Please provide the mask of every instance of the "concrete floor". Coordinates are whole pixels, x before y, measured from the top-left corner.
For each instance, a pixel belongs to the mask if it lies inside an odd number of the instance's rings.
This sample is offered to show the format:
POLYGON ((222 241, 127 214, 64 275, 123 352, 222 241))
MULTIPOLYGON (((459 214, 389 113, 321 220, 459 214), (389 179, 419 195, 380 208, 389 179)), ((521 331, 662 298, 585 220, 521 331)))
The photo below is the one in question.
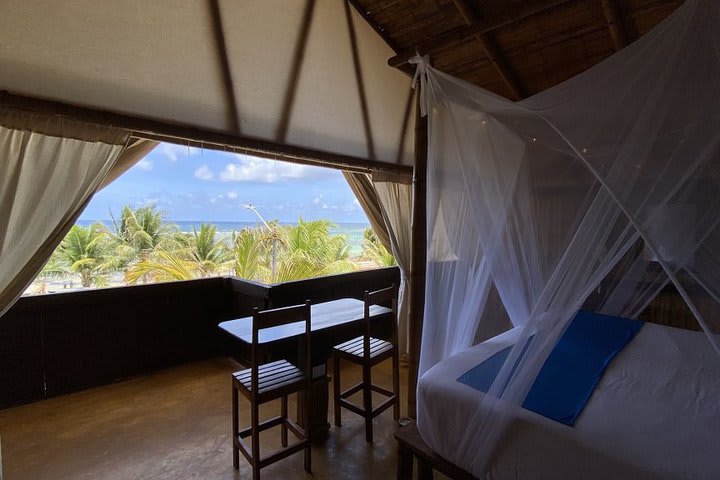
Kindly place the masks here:
MULTIPOLYGON (((0 411, 0 431, 4 480, 62 480, 105 479, 112 480, 167 479, 179 480, 192 479, 243 479, 251 477, 249 467, 242 457, 239 473, 232 468, 230 409, 230 373, 240 368, 233 360, 223 358, 181 366, 113 384, 0 411)), ((304 472, 301 452, 262 470, 262 477, 269 479, 394 479, 396 470, 396 445, 393 437, 394 425, 391 408, 375 419, 375 440, 372 445, 365 442, 362 418, 343 410, 343 427, 332 427, 326 443, 313 447, 313 476, 304 472)), ((279 427, 263 434, 261 451, 268 452, 279 445, 279 427)), ((387 386, 391 385, 389 362, 374 369, 374 382, 387 386)), ((350 366, 343 369, 343 387, 359 379, 359 368, 350 366)), ((262 419, 279 414, 279 400, 266 405, 261 411, 262 419)), ((407 368, 401 368, 402 412, 406 412, 407 368)), ((249 418, 247 403, 241 398, 241 424, 247 423, 249 418)), ((290 411, 295 412, 294 395, 291 399, 290 411)))

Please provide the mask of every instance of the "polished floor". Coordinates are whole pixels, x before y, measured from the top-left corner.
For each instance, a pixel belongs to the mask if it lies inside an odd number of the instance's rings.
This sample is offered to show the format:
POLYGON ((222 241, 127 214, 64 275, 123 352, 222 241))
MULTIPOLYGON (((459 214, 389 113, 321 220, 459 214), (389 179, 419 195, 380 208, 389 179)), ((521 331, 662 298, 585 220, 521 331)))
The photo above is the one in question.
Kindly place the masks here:
MULTIPOLYGON (((230 372, 240 368, 231 359, 221 358, 173 368, 142 377, 26 405, 0 411, 0 433, 4 480, 69 480, 100 479, 115 480, 166 479, 181 480, 190 479, 225 480, 250 478, 250 470, 242 457, 240 472, 232 468, 230 424, 230 372)), ((394 479, 396 471, 396 445, 393 437, 394 425, 391 408, 375 419, 375 440, 373 444, 365 443, 362 419, 347 411, 343 411, 343 427, 331 427, 329 439, 313 448, 313 476, 304 473, 302 454, 292 456, 262 470, 262 479, 394 479)), ((279 429, 273 429, 262 436, 261 453, 279 446, 279 429)), ((389 387, 391 383, 389 362, 373 370, 375 382, 389 387)), ((350 366, 343 369, 343 384, 356 381, 359 376, 358 368, 350 366)), ((260 411, 263 418, 276 415, 280 408, 278 402, 269 404, 260 411)), ((401 368, 403 415, 406 401, 407 369, 401 368)), ((241 398, 241 423, 247 422, 249 411, 241 398)), ((293 396, 290 412, 296 411, 293 396)))

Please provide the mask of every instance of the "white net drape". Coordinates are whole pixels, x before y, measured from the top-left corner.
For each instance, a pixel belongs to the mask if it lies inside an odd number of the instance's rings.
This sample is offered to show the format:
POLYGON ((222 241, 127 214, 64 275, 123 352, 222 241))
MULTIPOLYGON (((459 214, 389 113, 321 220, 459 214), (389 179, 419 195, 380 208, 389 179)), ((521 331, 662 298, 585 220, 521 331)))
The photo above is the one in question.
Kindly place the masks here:
POLYGON ((373 179, 373 183, 387 228, 394 257, 400 270, 401 279, 398 292, 398 342, 401 353, 408 352, 409 326, 408 318, 409 310, 408 282, 411 252, 411 234, 412 188, 411 184, 398 182, 373 179))
POLYGON ((514 409, 521 404, 548 355, 581 305, 606 313, 636 317, 667 282, 673 282, 718 352, 720 348, 720 96, 716 90, 720 72, 720 3, 715 0, 688 0, 678 11, 632 45, 583 74, 521 102, 512 102, 432 69, 423 59, 417 59, 424 108, 429 116, 428 189, 428 256, 425 316, 420 366, 421 375, 441 360, 467 349, 509 318, 513 326, 522 326, 520 337, 477 412, 484 428, 457 433, 465 437, 461 449, 442 451, 442 442, 423 419, 427 412, 420 403, 417 423, 425 440, 451 461, 472 459, 473 472, 481 472, 514 409), (504 308, 487 308, 495 289, 504 308), (511 371, 523 348, 528 348, 515 371, 511 371))

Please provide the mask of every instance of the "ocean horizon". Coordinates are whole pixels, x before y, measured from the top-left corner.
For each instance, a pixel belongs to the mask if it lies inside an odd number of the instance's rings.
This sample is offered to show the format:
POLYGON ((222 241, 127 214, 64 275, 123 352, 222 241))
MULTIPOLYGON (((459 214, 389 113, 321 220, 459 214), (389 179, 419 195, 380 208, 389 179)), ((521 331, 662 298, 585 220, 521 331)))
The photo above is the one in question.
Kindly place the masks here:
MULTIPOLYGON (((221 237, 229 237, 232 232, 241 230, 243 228, 263 226, 261 222, 222 221, 200 220, 179 220, 165 219, 167 223, 176 225, 181 232, 188 233, 193 231, 193 228, 198 229, 202 223, 215 225, 218 233, 221 237)), ((350 249, 350 256, 355 257, 362 255, 363 234, 365 229, 370 227, 369 223, 357 222, 335 222, 329 220, 333 225, 329 230, 332 235, 345 235, 350 249)), ((95 223, 100 223, 111 229, 113 223, 111 219, 84 219, 76 221, 76 224, 85 227, 95 223)), ((282 225, 296 225, 298 222, 278 222, 282 225)))

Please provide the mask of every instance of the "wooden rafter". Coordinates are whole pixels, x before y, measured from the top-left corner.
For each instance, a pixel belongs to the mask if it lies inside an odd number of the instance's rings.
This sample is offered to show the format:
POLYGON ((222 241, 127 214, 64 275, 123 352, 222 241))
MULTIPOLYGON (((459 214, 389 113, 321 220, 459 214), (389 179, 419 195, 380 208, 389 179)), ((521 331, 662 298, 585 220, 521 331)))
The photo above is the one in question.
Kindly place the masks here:
POLYGON ((608 26, 615 51, 618 51, 625 47, 629 43, 627 33, 624 27, 617 3, 615 0, 602 0, 602 7, 604 16, 608 26))
POLYGON ((241 132, 237 102, 234 89, 234 84, 228 56, 222 22, 222 18, 219 4, 219 0, 209 0, 209 5, 212 21, 213 30, 220 63, 221 77, 223 82, 228 112, 228 122, 232 132, 238 134, 241 132))
POLYGON ((183 145, 195 146, 223 151, 235 151, 261 157, 303 164, 330 167, 351 171, 369 173, 373 171, 389 171, 407 175, 412 171, 412 167, 382 162, 354 156, 335 153, 224 132, 123 114, 105 110, 83 107, 66 103, 23 96, 0 90, 0 109, 11 109, 59 116, 100 125, 109 125, 132 132, 137 137, 183 145))
POLYGON ((279 123, 277 128, 275 137, 277 141, 282 142, 286 140, 291 115, 304 57, 315 5, 315 0, 306 0, 305 8, 301 26, 295 46, 293 61, 290 72, 279 123))
POLYGON ((405 153, 405 144, 408 128, 410 123, 410 119, 415 91, 411 86, 409 90, 404 113, 400 134, 396 159, 396 164, 401 164, 405 153))
MULTIPOLYGON (((476 39, 481 46, 485 54, 492 63, 504 82, 508 87, 512 93, 514 100, 520 100, 525 96, 523 91, 515 74, 511 69, 504 56, 493 39, 488 33, 479 33, 474 35, 476 39)), ((466 23, 471 26, 477 24, 480 20, 475 12, 467 5, 466 0, 453 0, 453 2, 466 23)))
POLYGON ((422 55, 432 54, 443 49, 466 41, 476 35, 490 32, 574 0, 533 0, 521 4, 500 15, 480 21, 476 23, 456 28, 429 39, 413 47, 404 50, 388 60, 388 64, 393 67, 400 67, 406 64, 410 58, 414 57, 418 53, 422 55))
POLYGON ((360 60, 356 34, 349 2, 345 0, 344 6, 347 25, 350 41, 354 71, 356 79, 366 140, 366 145, 368 158, 372 159, 376 159, 372 128, 369 116, 369 109, 360 60))

